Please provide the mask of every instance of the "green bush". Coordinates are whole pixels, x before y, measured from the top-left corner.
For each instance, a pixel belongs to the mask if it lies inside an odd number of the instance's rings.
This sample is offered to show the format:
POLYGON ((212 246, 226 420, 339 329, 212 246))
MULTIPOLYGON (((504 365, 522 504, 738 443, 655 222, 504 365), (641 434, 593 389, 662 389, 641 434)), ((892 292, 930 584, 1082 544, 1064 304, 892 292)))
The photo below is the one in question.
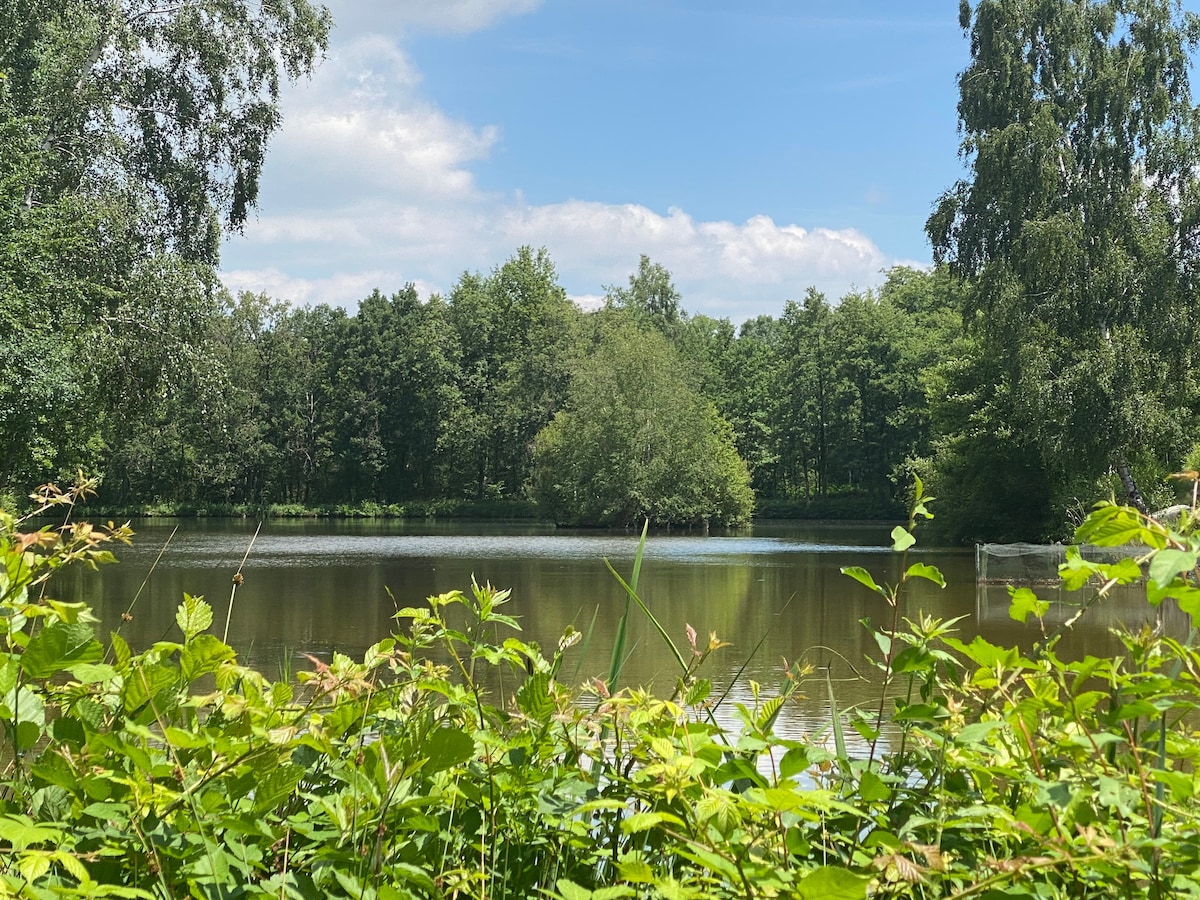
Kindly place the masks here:
MULTIPOLYGON (((846 713, 834 707, 827 733, 783 739, 772 728, 782 706, 813 673, 795 666, 779 694, 751 685, 752 703, 738 706, 739 732, 714 724, 712 690, 701 669, 720 639, 675 641, 650 617, 680 667, 671 696, 615 688, 616 672, 582 690, 562 683, 559 669, 580 635, 571 629, 549 655, 519 639, 516 623, 503 612, 507 592, 477 584, 398 611, 399 628, 354 661, 340 654, 292 683, 274 682, 239 664, 233 649, 210 632, 213 611, 202 599, 185 595, 177 612, 178 635, 135 653, 117 633, 101 644, 86 606, 52 600, 50 576, 65 563, 104 563, 129 530, 78 524, 32 531, 8 514, 0 515, 0 724, 0 896, 477 898, 762 897, 1160 897, 1200 893, 1200 808, 1194 716, 1200 685, 1200 655, 1191 644, 1148 631, 1125 635, 1122 658, 1059 659, 1052 633, 1028 651, 954 637, 952 626, 903 609, 909 580, 943 581, 935 567, 908 559, 916 521, 929 513, 919 487, 912 515, 892 536, 904 575, 896 586, 880 585, 861 567, 844 571, 877 596, 890 624, 876 630, 879 707, 846 713), (869 753, 854 758, 845 750, 848 727, 869 741, 869 753)), ((1143 577, 1152 604, 1172 597, 1190 616, 1200 611, 1199 540, 1117 506, 1104 506, 1082 524, 1079 540, 1144 546, 1140 560, 1100 566, 1073 555, 1062 570, 1065 587, 1092 590, 1081 616, 1115 584, 1143 577)), ((1013 590, 1014 618, 1043 617, 1048 606, 1027 590, 1013 590)), ((47 493, 39 511, 70 505, 74 495, 47 493)), ((636 564, 627 595, 649 616, 636 592, 636 564)))

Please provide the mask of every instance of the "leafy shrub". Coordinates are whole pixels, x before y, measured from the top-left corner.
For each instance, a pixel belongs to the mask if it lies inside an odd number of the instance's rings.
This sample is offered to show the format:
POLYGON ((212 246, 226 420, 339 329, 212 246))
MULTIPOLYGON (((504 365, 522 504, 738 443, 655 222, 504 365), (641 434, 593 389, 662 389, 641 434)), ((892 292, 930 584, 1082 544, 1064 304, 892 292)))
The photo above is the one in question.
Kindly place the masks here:
MULTIPOLYGON (((1200 683, 1200 656, 1191 643, 1148 631, 1125 635, 1122 658, 1059 659, 1053 632, 1028 651, 954 637, 953 625, 904 611, 906 584, 916 577, 943 583, 935 567, 905 558, 900 583, 882 586, 863 568, 846 569, 851 579, 879 595, 890 622, 877 632, 880 703, 868 711, 833 711, 828 734, 788 740, 773 733, 780 708, 812 673, 797 665, 779 694, 753 688, 738 734, 715 725, 703 663, 722 644, 715 635, 678 645, 653 621, 680 668, 671 696, 615 688, 616 674, 581 691, 560 681, 562 661, 580 635, 569 631, 549 656, 517 636, 516 623, 503 612, 508 593, 477 584, 398 612, 399 628, 356 661, 339 655, 293 683, 273 682, 238 663, 234 650, 209 632, 213 611, 202 599, 185 595, 177 613, 178 635, 135 653, 117 633, 100 643, 87 607, 52 600, 49 577, 63 564, 104 562, 129 530, 74 524, 34 531, 0 514, 0 715, 5 743, 0 762, 0 896, 219 897, 553 897, 570 900, 634 897, 1159 897, 1200 893, 1200 805, 1195 763, 1200 749, 1191 719, 1200 683), (869 753, 854 758, 845 750, 848 727, 869 741, 869 753)), ((1200 610, 1199 539, 1112 505, 1089 515, 1078 538, 1100 544, 1141 543, 1141 558, 1107 566, 1072 556, 1062 570, 1065 586, 1093 591, 1079 613, 1102 601, 1112 585, 1145 577, 1149 602, 1175 601, 1191 616, 1200 610)), ((929 513, 919 485, 911 517, 892 533, 896 552, 910 554, 915 522, 929 513)), ((1013 590, 1013 617, 1044 617, 1048 605, 1027 590, 1013 590)), ((40 512, 71 506, 73 495, 48 492, 40 512)), ((627 595, 649 615, 636 592, 636 564, 627 595)))

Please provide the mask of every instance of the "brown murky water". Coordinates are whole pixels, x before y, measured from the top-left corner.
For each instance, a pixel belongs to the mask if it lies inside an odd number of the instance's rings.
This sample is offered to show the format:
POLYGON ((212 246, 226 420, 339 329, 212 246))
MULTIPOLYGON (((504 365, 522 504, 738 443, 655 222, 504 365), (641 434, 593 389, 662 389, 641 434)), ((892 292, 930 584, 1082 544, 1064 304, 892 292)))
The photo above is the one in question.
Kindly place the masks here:
MULTIPOLYGON (((570 532, 528 524, 283 521, 265 523, 251 547, 256 521, 184 521, 171 539, 173 524, 135 521, 135 546, 120 551, 118 565, 63 573, 55 588, 61 599, 87 599, 103 621, 102 632, 118 628, 135 648, 177 635, 173 617, 184 592, 205 596, 215 609, 214 632, 221 634, 228 614, 230 641, 246 660, 272 677, 312 665, 301 652, 327 659, 335 649, 353 656, 391 632, 396 606, 419 605, 427 595, 470 587, 472 577, 513 591, 506 612, 520 619, 525 638, 552 649, 567 625, 593 632, 589 643, 572 649, 563 674, 580 682, 605 673, 626 595, 605 567, 606 558, 628 579, 637 545, 637 536, 570 532), (249 549, 239 586, 230 611, 231 580, 249 549), (132 604, 133 621, 122 624, 120 615, 132 604)), ((861 619, 883 624, 891 617, 885 602, 839 572, 841 566, 862 565, 880 581, 898 578, 897 556, 889 551, 888 527, 766 523, 738 536, 657 535, 648 540, 639 592, 680 648, 690 623, 705 641, 710 631, 733 644, 710 659, 706 673, 717 695, 729 688, 730 700, 749 703, 751 680, 774 692, 788 663, 805 658, 817 668, 804 699, 788 706, 779 723, 784 732, 819 731, 829 720, 827 670, 840 707, 878 702, 867 657, 880 655, 861 619)), ((958 626, 965 640, 981 632, 994 641, 1031 643, 1036 633, 1008 619, 1004 586, 976 586, 972 551, 924 551, 915 558, 941 567, 948 583, 946 590, 920 580, 901 606, 904 616, 966 617, 958 626)), ((623 681, 669 692, 675 681, 674 661, 651 626, 635 611, 631 614, 630 655, 623 681)), ((1121 620, 1133 625, 1154 615, 1132 590, 1090 613, 1067 643, 1064 652, 1102 652, 1117 645, 1107 630, 1121 620)), ((1064 617, 1068 610, 1057 606, 1049 618, 1064 617)))

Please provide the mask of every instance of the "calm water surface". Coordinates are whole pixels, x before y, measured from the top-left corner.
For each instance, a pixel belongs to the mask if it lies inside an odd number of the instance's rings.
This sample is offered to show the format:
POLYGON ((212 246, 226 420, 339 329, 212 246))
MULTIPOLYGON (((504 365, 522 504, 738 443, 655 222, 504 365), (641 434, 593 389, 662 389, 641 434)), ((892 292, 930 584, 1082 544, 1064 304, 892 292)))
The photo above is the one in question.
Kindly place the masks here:
MULTIPOLYGON (((184 592, 204 596, 213 604, 218 635, 230 615, 229 638, 245 660, 270 675, 312 666, 300 652, 327 659, 335 649, 353 656, 391 632, 396 607, 418 605, 430 594, 470 588, 472 577, 513 591, 505 611, 521 620, 523 636, 550 651, 567 625, 594 632, 589 645, 571 650, 562 673, 577 683, 604 674, 626 595, 605 568, 605 558, 628 579, 637 545, 637 535, 566 532, 529 524, 302 521, 268 521, 250 547, 257 522, 232 520, 188 521, 176 526, 158 521, 135 522, 135 545, 118 551, 118 565, 67 572, 56 584, 60 597, 90 601, 107 631, 118 628, 136 649, 161 638, 178 638, 173 616, 184 592), (231 578, 245 556, 244 579, 230 612, 231 578), (120 623, 136 594, 132 622, 120 623)), ((805 659, 818 669, 801 700, 785 708, 780 727, 789 732, 821 730, 830 719, 824 672, 829 671, 840 706, 878 702, 867 657, 879 652, 860 620, 887 623, 891 614, 884 601, 840 573, 840 566, 863 565, 880 581, 898 578, 898 562, 888 547, 890 527, 766 523, 740 536, 657 535, 647 542, 639 592, 681 649, 689 623, 705 641, 710 631, 732 644, 709 660, 707 673, 718 695, 732 685, 729 699, 749 703, 749 680, 776 691, 788 663, 805 659)), ((976 587, 972 551, 924 551, 917 558, 942 568, 948 588, 918 580, 902 611, 905 616, 965 617, 958 627, 966 640, 980 632, 995 640, 1029 643, 1036 635, 1008 619, 1004 587, 976 587)), ((630 655, 623 681, 669 692, 674 683, 674 663, 649 625, 635 612, 631 614, 630 655)), ((1095 652, 1114 646, 1107 628, 1121 619, 1132 623, 1147 617, 1142 604, 1125 597, 1097 612, 1073 638, 1076 647, 1095 652)))

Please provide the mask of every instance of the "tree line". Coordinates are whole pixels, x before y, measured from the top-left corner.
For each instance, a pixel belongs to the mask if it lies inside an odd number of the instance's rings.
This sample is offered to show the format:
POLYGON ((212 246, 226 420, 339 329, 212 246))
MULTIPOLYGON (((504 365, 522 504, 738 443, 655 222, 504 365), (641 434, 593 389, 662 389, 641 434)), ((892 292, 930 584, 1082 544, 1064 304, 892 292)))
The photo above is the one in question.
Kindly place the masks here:
POLYGON ((375 290, 353 312, 325 305, 298 307, 249 292, 213 306, 186 364, 162 376, 155 391, 120 398, 101 420, 81 405, 76 423, 48 422, 46 426, 93 430, 89 440, 55 444, 51 458, 25 457, 28 479, 77 466, 104 473, 104 499, 119 506, 169 501, 206 505, 382 506, 443 499, 482 501, 541 500, 560 521, 625 524, 650 511, 671 522, 744 520, 752 485, 760 509, 887 515, 903 497, 911 460, 928 452, 930 415, 920 375, 956 338, 946 276, 897 268, 880 291, 849 295, 834 303, 814 291, 777 319, 765 315, 742 325, 685 312, 667 270, 643 257, 627 288, 611 288, 603 309, 585 313, 566 297, 547 252, 522 248, 488 274, 464 273, 447 294, 422 300, 410 284, 389 296, 375 290))
POLYGON ((785 303, 781 313, 737 324, 688 313, 665 268, 643 257, 625 285, 608 288, 604 309, 585 313, 568 301, 547 252, 524 247, 488 273, 465 272, 445 295, 420 299, 411 284, 371 294, 353 312, 326 306, 299 308, 262 295, 227 296, 215 273, 220 235, 241 226, 253 205, 269 139, 279 124, 279 83, 308 73, 328 43, 329 13, 305 0, 258 5, 225 0, 29 3, 0 4, 0 493, 13 497, 80 468, 103 475, 106 503, 281 504, 358 507, 431 501, 535 502, 560 522, 624 523, 644 513, 671 522, 742 521, 754 503, 761 514, 894 515, 914 470, 943 498, 936 524, 945 540, 1054 536, 1096 499, 1118 491, 1114 468, 1128 466, 1153 504, 1170 502, 1169 474, 1197 463, 1197 277, 1200 272, 1200 124, 1187 82, 1200 24, 1174 0, 963 0, 959 17, 972 57, 959 79, 964 177, 937 199, 927 226, 935 263, 927 270, 892 269, 881 288, 831 299, 813 291, 785 303))

